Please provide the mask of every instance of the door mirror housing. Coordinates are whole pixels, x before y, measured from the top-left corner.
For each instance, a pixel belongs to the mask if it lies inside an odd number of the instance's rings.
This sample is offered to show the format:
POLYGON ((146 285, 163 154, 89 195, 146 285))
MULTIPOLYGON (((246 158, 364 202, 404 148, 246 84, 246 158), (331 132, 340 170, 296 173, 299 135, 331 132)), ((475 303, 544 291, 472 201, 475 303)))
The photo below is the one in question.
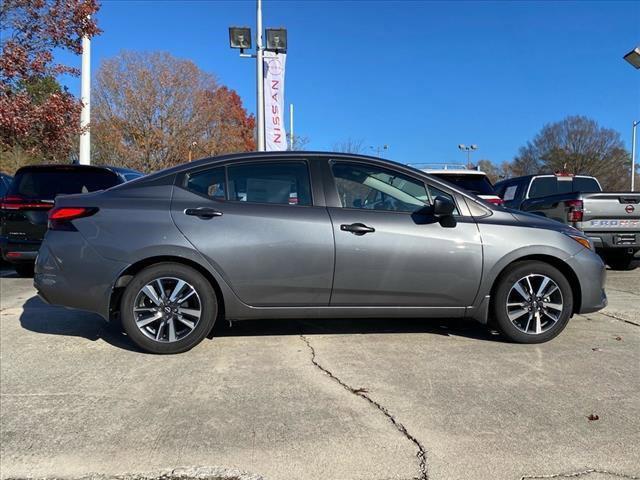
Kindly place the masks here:
POLYGON ((433 203, 433 215, 436 217, 443 217, 452 216, 455 209, 454 203, 449 199, 445 197, 441 196, 435 196, 433 203))

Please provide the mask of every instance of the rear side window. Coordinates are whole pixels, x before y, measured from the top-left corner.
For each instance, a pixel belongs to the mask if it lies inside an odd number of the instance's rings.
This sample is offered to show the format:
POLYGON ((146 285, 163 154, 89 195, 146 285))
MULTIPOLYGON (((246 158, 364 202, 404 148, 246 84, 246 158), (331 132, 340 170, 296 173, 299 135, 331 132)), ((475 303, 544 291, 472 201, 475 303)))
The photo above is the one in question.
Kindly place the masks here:
POLYGON ((435 173, 433 175, 456 185, 471 193, 478 195, 494 195, 495 191, 491 183, 485 175, 471 174, 445 174, 435 173))
POLYGON ((218 200, 226 200, 225 177, 225 171, 224 167, 215 168, 188 174, 185 179, 185 183, 184 187, 196 193, 218 200))
POLYGON ((306 162, 259 162, 228 166, 227 168, 229 187, 229 199, 234 201, 271 204, 312 206, 310 180, 306 162))
POLYGON ((59 195, 85 193, 106 189, 122 183, 117 174, 107 170, 95 169, 62 169, 28 169, 17 173, 10 187, 8 194, 22 197, 52 200, 59 195))

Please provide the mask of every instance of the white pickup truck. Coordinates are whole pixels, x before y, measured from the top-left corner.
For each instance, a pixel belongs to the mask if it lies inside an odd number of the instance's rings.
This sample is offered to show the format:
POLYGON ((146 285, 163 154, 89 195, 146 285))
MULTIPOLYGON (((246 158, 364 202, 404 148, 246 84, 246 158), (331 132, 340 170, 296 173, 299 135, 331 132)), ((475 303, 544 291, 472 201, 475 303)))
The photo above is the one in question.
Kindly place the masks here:
POLYGON ((542 215, 572 226, 582 231, 590 238, 599 254, 612 269, 627 270, 637 267, 640 262, 638 255, 640 251, 640 193, 628 192, 603 192, 599 183, 595 177, 580 175, 553 174, 523 176, 504 180, 495 185, 496 191, 502 198, 506 207, 542 215))

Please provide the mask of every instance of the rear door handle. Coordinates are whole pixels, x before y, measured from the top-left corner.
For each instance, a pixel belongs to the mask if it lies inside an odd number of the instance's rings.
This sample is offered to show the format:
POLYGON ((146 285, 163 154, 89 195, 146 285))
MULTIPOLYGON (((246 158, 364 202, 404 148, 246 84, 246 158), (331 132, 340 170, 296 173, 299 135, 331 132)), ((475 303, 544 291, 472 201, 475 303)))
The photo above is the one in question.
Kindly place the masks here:
POLYGON ((361 223, 354 223, 352 224, 342 224, 340 227, 341 230, 353 233, 355 235, 361 236, 367 233, 371 233, 375 232, 375 229, 367 226, 361 223))
POLYGON ((195 216, 207 219, 215 217, 222 216, 224 213, 213 208, 207 207, 200 207, 198 208, 188 208, 184 210, 185 215, 195 216))

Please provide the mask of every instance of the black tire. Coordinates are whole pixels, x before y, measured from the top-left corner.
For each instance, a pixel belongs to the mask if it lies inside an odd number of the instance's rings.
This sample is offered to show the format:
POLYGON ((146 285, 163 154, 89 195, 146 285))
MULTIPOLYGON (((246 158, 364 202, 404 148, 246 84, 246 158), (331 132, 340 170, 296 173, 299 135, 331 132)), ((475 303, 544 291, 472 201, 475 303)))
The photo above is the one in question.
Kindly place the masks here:
MULTIPOLYGON (((120 316, 124 330, 134 343, 144 351, 157 354, 172 354, 181 353, 189 350, 201 342, 212 329, 218 315, 218 305, 215 292, 208 280, 201 274, 193 268, 177 263, 160 263, 146 268, 136 274, 127 286, 122 296, 120 316), (159 278, 169 278, 182 280, 195 290, 196 296, 200 310, 200 316, 193 329, 180 338, 173 341, 158 341, 149 337, 149 328, 153 329, 152 324, 144 330, 138 327, 136 315, 133 310, 140 298, 141 290, 147 285, 159 278)), ((175 319, 175 325, 183 326, 175 319)), ((156 331, 160 330, 159 325, 156 331)), ((155 308, 155 304, 150 304, 155 308)))
POLYGON ((640 259, 635 258, 633 254, 603 254, 602 257, 606 264, 613 270, 626 271, 634 270, 636 268, 640 265, 640 259))
MULTIPOLYGON (((525 261, 515 263, 507 268, 499 278, 492 301, 492 310, 496 325, 503 335, 512 342, 530 344, 541 343, 551 340, 563 331, 573 313, 573 295, 570 284, 564 275, 556 268, 546 263, 539 261, 525 261), (548 303, 544 303, 544 298, 538 301, 534 294, 532 310, 528 310, 528 302, 523 299, 522 306, 508 307, 506 303, 516 301, 522 296, 515 289, 516 283, 531 275, 529 282, 536 294, 546 276, 559 288, 551 294, 556 300, 549 298, 548 303), (536 310, 541 317, 540 325, 545 322, 539 333, 535 333, 536 321, 536 310), (509 312, 513 317, 520 313, 520 307, 526 312, 515 320, 519 327, 515 325, 509 317, 509 312), (561 310, 546 308, 550 305, 561 306, 561 310), (552 317, 547 316, 547 312, 558 319, 552 322, 552 317), (560 298, 561 304, 557 303, 560 298)), ((551 282, 546 284, 550 287, 544 290, 549 292, 553 286, 551 282)))
POLYGON ((34 269, 35 265, 32 263, 18 263, 13 265, 13 266, 17 273, 19 277, 28 278, 34 276, 34 269))

